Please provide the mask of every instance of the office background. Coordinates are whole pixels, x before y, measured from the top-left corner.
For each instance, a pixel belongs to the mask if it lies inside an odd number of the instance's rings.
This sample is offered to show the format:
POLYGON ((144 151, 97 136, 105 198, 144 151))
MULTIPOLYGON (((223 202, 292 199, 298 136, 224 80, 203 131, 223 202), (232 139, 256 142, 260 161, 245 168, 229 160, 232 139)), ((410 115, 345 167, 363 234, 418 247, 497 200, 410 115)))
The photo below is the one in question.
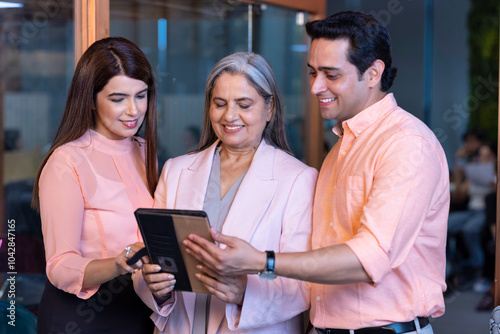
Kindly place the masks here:
MULTIPOLYGON (((186 153, 198 139, 203 113, 205 79, 214 63, 227 54, 238 51, 253 51, 261 54, 271 63, 284 100, 289 140, 295 156, 318 168, 323 157, 336 140, 330 130, 334 123, 320 120, 316 101, 310 98, 306 66, 309 42, 304 30, 304 22, 347 9, 370 12, 387 26, 392 37, 394 66, 398 67, 398 75, 392 89, 400 106, 421 119, 434 131, 445 149, 449 164, 453 166, 453 155, 461 144, 462 134, 470 124, 485 128, 491 140, 496 140, 498 105, 491 106, 490 100, 498 101, 498 2, 490 0, 446 0, 339 0, 278 1, 194 0, 105 0, 14 0, 0 10, 0 139, 4 144, 0 156, 0 177, 3 187, 0 191, 1 214, 3 221, 0 231, 5 239, 9 229, 7 222, 15 219, 17 273, 19 304, 36 313, 38 300, 44 284, 44 261, 39 218, 29 207, 33 178, 44 154, 50 145, 63 112, 67 90, 73 74, 75 62, 92 39, 105 35, 126 37, 139 45, 153 65, 158 83, 158 106, 159 158, 160 164, 168 158, 186 153), (471 21, 487 22, 486 32, 480 34, 482 49, 471 43, 471 21), (473 72, 473 60, 488 52, 497 68, 486 67, 483 72, 473 72)), ((8 273, 5 244, 0 250, 0 272, 8 273)))

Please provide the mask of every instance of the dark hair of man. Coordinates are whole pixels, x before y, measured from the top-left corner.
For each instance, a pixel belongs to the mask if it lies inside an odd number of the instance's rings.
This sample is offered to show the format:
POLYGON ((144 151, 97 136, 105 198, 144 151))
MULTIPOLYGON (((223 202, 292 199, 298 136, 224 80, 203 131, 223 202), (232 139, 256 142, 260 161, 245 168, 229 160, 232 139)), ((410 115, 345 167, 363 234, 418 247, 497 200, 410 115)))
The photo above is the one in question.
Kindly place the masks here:
POLYGON ((241 75, 245 77, 250 85, 254 87, 260 96, 262 96, 266 105, 271 104, 273 109, 271 120, 267 123, 263 133, 263 137, 268 144, 278 148, 292 155, 286 136, 284 111, 277 83, 269 63, 262 56, 248 52, 238 52, 222 58, 213 68, 207 80, 205 92, 205 98, 204 117, 200 142, 197 148, 194 152, 199 152, 207 148, 211 145, 218 139, 212 127, 210 119, 210 108, 212 97, 213 89, 217 80, 222 73, 229 73, 233 75, 241 75))
POLYGON ((311 21, 306 23, 306 31, 312 40, 322 38, 333 40, 344 39, 348 40, 350 45, 347 57, 349 61, 357 68, 360 79, 367 69, 378 59, 384 62, 385 66, 381 82, 381 90, 385 92, 390 89, 397 72, 396 68, 392 67, 391 46, 390 37, 385 26, 380 23, 372 16, 363 12, 349 11, 344 11, 332 15, 322 20, 311 21))
POLYGON ((126 39, 118 37, 108 37, 95 42, 86 50, 77 64, 73 78, 70 85, 63 116, 54 140, 39 169, 34 187, 32 203, 33 208, 39 208, 39 181, 41 173, 51 154, 60 146, 77 139, 96 126, 96 101, 97 95, 107 84, 111 78, 120 75, 124 75, 133 79, 140 80, 148 85, 148 106, 143 124, 145 124, 146 156, 146 174, 149 192, 153 197, 158 179, 158 173, 156 151, 157 153, 157 122, 156 83, 152 69, 146 57, 137 45, 126 39))

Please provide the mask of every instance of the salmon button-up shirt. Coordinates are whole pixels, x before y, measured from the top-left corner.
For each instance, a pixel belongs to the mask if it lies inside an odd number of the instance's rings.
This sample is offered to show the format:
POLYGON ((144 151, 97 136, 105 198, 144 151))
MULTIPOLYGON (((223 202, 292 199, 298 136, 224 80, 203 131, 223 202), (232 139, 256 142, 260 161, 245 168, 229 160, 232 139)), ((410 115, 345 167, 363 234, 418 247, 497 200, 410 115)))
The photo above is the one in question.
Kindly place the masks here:
POLYGON ((445 250, 448 212, 449 208, 449 172, 444 152, 434 133, 422 122, 399 107, 391 93, 347 121, 337 124, 333 130, 341 137, 325 160, 318 178, 313 211, 313 229, 312 248, 316 248, 345 243, 352 249, 372 281, 339 285, 313 284, 311 292, 311 318, 314 327, 354 329, 382 325, 393 322, 413 320, 417 316, 441 316, 444 312, 443 292, 445 288, 445 250))

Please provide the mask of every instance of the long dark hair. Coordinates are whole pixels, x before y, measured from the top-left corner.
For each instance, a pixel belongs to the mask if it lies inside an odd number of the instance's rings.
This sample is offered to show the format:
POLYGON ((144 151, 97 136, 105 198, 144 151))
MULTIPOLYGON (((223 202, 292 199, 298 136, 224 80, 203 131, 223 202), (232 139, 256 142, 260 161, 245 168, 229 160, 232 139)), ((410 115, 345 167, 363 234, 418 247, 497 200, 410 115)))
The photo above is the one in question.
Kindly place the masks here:
POLYGON ((63 116, 54 140, 38 171, 33 191, 32 206, 37 209, 39 208, 39 181, 42 170, 53 152, 60 146, 79 138, 96 125, 96 96, 106 85, 110 79, 118 75, 124 75, 131 78, 143 81, 148 87, 148 107, 143 124, 145 124, 146 156, 146 170, 147 184, 149 192, 153 196, 158 180, 157 159, 156 155, 157 149, 157 122, 156 83, 152 69, 146 57, 139 47, 127 39, 119 37, 108 37, 95 42, 86 50, 77 64, 73 78, 70 85, 63 116))
POLYGON ((207 80, 205 92, 205 98, 204 117, 200 142, 197 148, 194 152, 198 152, 207 148, 211 145, 218 139, 212 127, 209 115, 213 89, 217 80, 222 73, 229 73, 235 75, 243 75, 248 81, 250 85, 254 87, 260 96, 262 96, 266 105, 272 104, 273 112, 270 120, 266 126, 263 133, 263 137, 268 144, 278 148, 292 155, 286 136, 284 111, 277 83, 269 63, 260 55, 249 52, 237 52, 223 58, 214 66, 207 80))
POLYGON ((385 66, 381 81, 381 89, 384 93, 391 87, 396 76, 397 68, 392 67, 391 45, 390 36, 385 26, 379 22, 372 16, 363 12, 351 11, 344 11, 332 15, 324 19, 313 21, 306 23, 306 31, 312 40, 322 38, 333 40, 346 38, 349 42, 349 50, 346 58, 356 67, 360 78, 369 67, 378 59, 384 62, 385 66))

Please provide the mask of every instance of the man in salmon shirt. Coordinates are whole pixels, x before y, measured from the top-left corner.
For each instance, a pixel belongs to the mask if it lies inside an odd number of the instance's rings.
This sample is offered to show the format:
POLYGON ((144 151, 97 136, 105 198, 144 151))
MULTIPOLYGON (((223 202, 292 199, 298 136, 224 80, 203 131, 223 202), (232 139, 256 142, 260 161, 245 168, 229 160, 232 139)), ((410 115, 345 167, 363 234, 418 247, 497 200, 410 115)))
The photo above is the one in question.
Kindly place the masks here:
POLYGON ((224 274, 258 274, 267 279, 279 275, 311 282, 311 321, 319 334, 404 333, 434 333, 428 319, 444 314, 445 266, 445 251, 449 202, 449 172, 444 152, 433 132, 421 121, 399 107, 392 93, 388 93, 397 71, 392 66, 390 38, 385 27, 371 16, 360 12, 340 12, 325 19, 306 23, 306 30, 312 40, 309 62, 311 92, 318 97, 322 118, 339 120, 332 131, 340 137, 324 161, 317 181, 313 211, 312 251, 300 253, 278 253, 256 250, 244 242, 212 231, 214 239, 227 247, 219 248, 192 234, 186 242, 190 253, 203 262, 201 280, 207 283, 211 270, 224 274))

